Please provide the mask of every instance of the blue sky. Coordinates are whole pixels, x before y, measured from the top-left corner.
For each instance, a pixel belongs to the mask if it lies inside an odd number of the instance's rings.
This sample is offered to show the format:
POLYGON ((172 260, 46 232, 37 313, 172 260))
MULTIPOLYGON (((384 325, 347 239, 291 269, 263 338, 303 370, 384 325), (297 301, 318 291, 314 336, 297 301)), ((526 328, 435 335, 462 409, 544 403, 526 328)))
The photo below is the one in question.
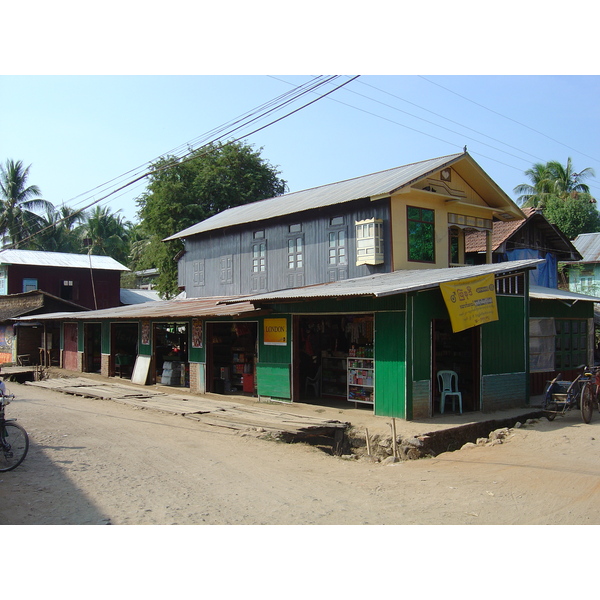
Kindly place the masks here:
MULTIPOLYGON (((573 158, 576 169, 592 166, 600 174, 599 72, 597 43, 589 2, 574 0, 558 8, 540 0, 483 4, 480 0, 415 3, 372 0, 367 5, 330 0, 230 2, 105 0, 102 4, 68 0, 39 3, 3 3, 0 44, 0 162, 10 158, 32 165, 30 178, 57 207, 64 202, 79 209, 126 182, 146 164, 283 93, 319 73, 361 74, 360 78, 335 93, 248 138, 273 165, 277 165, 292 192, 462 150, 463 146, 507 194, 524 179, 523 173, 533 162, 573 158)), ((142 182, 111 198, 106 205, 130 219, 135 219, 135 198, 145 190, 142 182)), ((294 576, 289 552, 269 555, 270 573, 294 576)), ((385 593, 386 578, 366 578, 364 584, 352 578, 353 592, 385 593)), ((408 566, 413 575, 402 586, 420 585, 431 569, 420 557, 408 566)), ((487 552, 474 570, 484 576, 498 564, 487 552)), ((264 572, 259 569, 242 571, 244 585, 264 572)), ((460 532, 472 548, 480 531, 460 532)), ((264 556, 255 552, 256 532, 252 531, 247 556, 264 556)), ((206 546, 214 549, 225 533, 220 529, 206 546)), ((592 191, 600 198, 600 179, 591 180, 592 191)), ((373 530, 373 542, 381 546, 380 530, 373 530)), ((511 531, 511 552, 520 533, 511 531)), ((325 566, 335 569, 337 557, 329 558, 325 566)), ((523 537, 524 547, 531 551, 531 539, 523 537)), ((246 560, 237 570, 255 562, 246 560)), ((49 564, 46 556, 37 567, 49 564)), ((439 592, 447 580, 441 576, 439 592)), ((220 573, 218 562, 210 568, 220 573)))
MULTIPOLYGON (((245 139, 281 172, 291 192, 461 151, 466 144, 471 155, 511 198, 513 187, 525 181, 523 172, 535 162, 572 158, 576 171, 590 166, 600 174, 600 82, 594 36, 582 33, 574 43, 556 44, 565 36, 563 18, 585 20, 587 4, 574 0, 560 19, 551 11, 539 11, 540 2, 506 2, 501 10, 483 11, 480 1, 465 0, 449 7, 435 0, 422 7, 374 0, 368 6, 347 11, 347 4, 334 0, 306 1, 301 8, 272 0, 214 5, 173 0, 168 5, 132 0, 106 0, 101 11, 72 0, 58 0, 28 9, 13 4, 2 8, 4 23, 27 23, 26 35, 22 26, 4 27, 0 47, 4 59, 0 71, 0 161, 13 158, 31 166, 30 179, 55 206, 85 207, 139 175, 158 157, 211 138, 204 134, 324 73, 344 73, 335 86, 360 73, 360 77, 325 98, 245 139)), ((145 191, 143 180, 99 203, 131 220, 136 220, 136 198, 145 191)), ((590 180, 593 193, 600 197, 600 179, 590 180)), ((296 109, 317 95, 292 105, 296 109)))
MULTIPOLYGON (((246 138, 273 165, 278 167, 292 192, 463 150, 463 146, 512 199, 514 186, 525 181, 523 173, 533 162, 572 158, 576 171, 591 166, 600 175, 600 76, 441 76, 363 75, 326 97, 246 138)), ((204 134, 313 78, 308 75, 81 76, 5 75, 0 77, 0 161, 10 158, 31 166, 30 182, 40 186, 44 198, 59 206, 64 203, 80 209, 135 178, 148 163, 164 155, 213 138, 204 134)), ((146 189, 143 180, 100 203, 134 221, 136 217, 135 198, 146 189)), ((294 110, 351 78, 346 76, 291 105, 294 110)), ((592 193, 600 197, 600 179, 591 179, 592 193)), ((290 110, 276 113, 276 119, 290 110)))

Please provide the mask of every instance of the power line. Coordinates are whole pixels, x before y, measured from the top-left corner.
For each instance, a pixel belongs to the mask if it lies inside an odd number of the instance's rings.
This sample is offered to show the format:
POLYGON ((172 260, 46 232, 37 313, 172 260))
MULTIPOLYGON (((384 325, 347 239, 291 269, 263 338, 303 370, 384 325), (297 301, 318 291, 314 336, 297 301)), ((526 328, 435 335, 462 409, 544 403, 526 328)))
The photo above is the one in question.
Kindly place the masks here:
MULTIPOLYGON (((528 155, 539 160, 543 160, 543 159, 524 150, 495 138, 461 123, 453 120, 428 109, 423 106, 419 105, 397 95, 367 83, 363 80, 360 80, 361 84, 393 97, 443 119, 483 136, 528 155)), ((419 119, 422 118, 384 103, 380 103, 389 107, 419 119)), ((436 125, 430 121, 425 121, 427 122, 436 125)))
MULTIPOLYGON (((297 86, 292 90, 273 98, 236 118, 209 131, 161 155, 177 155, 182 153, 182 148, 187 152, 181 156, 189 154, 190 149, 202 141, 203 145, 209 140, 215 142, 239 128, 232 129, 230 128, 256 115, 265 117, 268 113, 279 109, 324 85, 339 76, 318 76, 297 86)), ((97 190, 106 191, 109 185, 124 178, 133 173, 139 173, 148 169, 148 165, 159 160, 160 156, 156 158, 130 170, 123 174, 93 188, 87 192, 83 193, 68 201, 63 202, 63 205, 73 200, 97 190)), ((81 204, 90 198, 75 204, 81 204)), ((90 207, 83 207, 81 211, 90 207)))
MULTIPOLYGON (((197 158, 199 150, 242 128, 241 124, 239 125, 195 149, 189 149, 185 154, 166 165, 162 165, 156 168, 148 170, 100 198, 91 202, 87 206, 75 211, 75 215, 81 213, 93 206, 107 199, 115 194, 148 177, 165 170, 177 164, 181 164, 197 158)), ((269 114, 286 106, 292 101, 312 92, 319 87, 336 80, 339 76, 332 76, 323 78, 316 78, 320 80, 307 88, 305 84, 297 87, 300 91, 292 98, 287 98, 275 107, 269 107, 272 101, 260 106, 267 108, 266 112, 258 114, 257 109, 244 114, 253 117, 244 126, 265 118, 269 114)), ((224 145, 230 145, 238 142, 304 109, 340 89, 360 77, 354 76, 303 105, 235 139, 227 141, 224 145)), ((19 241, 19 243, 25 242, 53 227, 70 217, 65 217, 19 241)), ((238 125, 239 119, 229 123, 238 125)), ((124 176, 120 176, 111 181, 118 180, 124 176)), ((133 169, 129 173, 137 170, 133 169)), ((12 245, 6 247, 12 248, 12 245)))
MULTIPOLYGON (((452 133, 466 138, 518 159, 525 161, 526 159, 501 149, 497 147, 453 130, 378 100, 370 96, 348 89, 347 91, 376 103, 387 107, 452 133)), ((503 142, 458 122, 438 114, 425 108, 375 86, 368 84, 361 80, 360 83, 405 102, 412 104, 417 107, 472 131, 518 151, 527 154, 542 161, 544 160, 522 149, 503 142)), ((342 101, 337 98, 330 99, 335 102, 376 117, 415 132, 443 142, 453 146, 457 144, 399 122, 381 115, 342 101)), ((471 152, 471 153, 523 173, 523 169, 507 163, 479 152, 471 152)), ((273 78, 288 84, 285 80, 272 76, 273 78)), ((599 187, 590 182, 589 187, 599 187)))
POLYGON ((484 109, 501 117, 511 121, 536 133, 552 141, 572 150, 597 162, 600 162, 598 159, 588 155, 541 132, 527 125, 500 113, 462 95, 446 87, 423 76, 418 76, 426 81, 443 89, 455 95, 484 109))

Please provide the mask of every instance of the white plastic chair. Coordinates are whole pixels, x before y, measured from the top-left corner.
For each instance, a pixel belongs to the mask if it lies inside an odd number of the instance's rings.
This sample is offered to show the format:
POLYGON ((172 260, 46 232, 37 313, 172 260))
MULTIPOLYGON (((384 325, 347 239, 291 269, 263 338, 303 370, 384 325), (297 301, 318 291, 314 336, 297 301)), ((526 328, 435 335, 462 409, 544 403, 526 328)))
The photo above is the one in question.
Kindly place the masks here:
POLYGON ((462 395, 458 388, 458 376, 456 372, 449 370, 440 370, 437 374, 439 388, 441 393, 440 408, 441 415, 444 412, 446 397, 452 397, 452 410, 455 411, 456 399, 458 396, 460 414, 462 414, 462 395))
POLYGON ((314 393, 314 397, 320 397, 321 375, 321 367, 320 365, 314 377, 307 377, 305 384, 305 394, 308 395, 308 388, 312 388, 314 393))

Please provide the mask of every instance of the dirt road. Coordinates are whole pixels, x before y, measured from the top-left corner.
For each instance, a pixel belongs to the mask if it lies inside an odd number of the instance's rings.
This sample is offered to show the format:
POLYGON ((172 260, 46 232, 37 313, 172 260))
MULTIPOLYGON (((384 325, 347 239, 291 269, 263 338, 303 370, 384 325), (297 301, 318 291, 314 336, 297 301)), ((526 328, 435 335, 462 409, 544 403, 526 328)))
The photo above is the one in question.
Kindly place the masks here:
POLYGON ((13 472, 0 474, 0 524, 486 524, 600 524, 600 415, 596 413, 591 424, 585 426, 577 412, 550 423, 543 419, 532 426, 513 430, 504 444, 469 448, 427 459, 387 465, 332 457, 313 447, 265 441, 211 427, 183 417, 129 407, 114 402, 76 397, 29 386, 10 384, 18 399, 8 407, 8 416, 16 417, 29 433, 32 447, 24 463, 13 472))

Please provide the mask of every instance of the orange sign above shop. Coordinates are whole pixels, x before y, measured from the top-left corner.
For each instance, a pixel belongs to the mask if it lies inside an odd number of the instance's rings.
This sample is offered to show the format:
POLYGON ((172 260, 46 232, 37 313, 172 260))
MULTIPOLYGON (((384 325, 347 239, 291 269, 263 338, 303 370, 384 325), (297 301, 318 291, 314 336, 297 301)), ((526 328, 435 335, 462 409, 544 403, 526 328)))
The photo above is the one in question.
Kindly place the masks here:
POLYGON ((264 320, 264 345, 279 345, 283 346, 287 345, 288 338, 287 329, 287 318, 268 318, 264 320))

